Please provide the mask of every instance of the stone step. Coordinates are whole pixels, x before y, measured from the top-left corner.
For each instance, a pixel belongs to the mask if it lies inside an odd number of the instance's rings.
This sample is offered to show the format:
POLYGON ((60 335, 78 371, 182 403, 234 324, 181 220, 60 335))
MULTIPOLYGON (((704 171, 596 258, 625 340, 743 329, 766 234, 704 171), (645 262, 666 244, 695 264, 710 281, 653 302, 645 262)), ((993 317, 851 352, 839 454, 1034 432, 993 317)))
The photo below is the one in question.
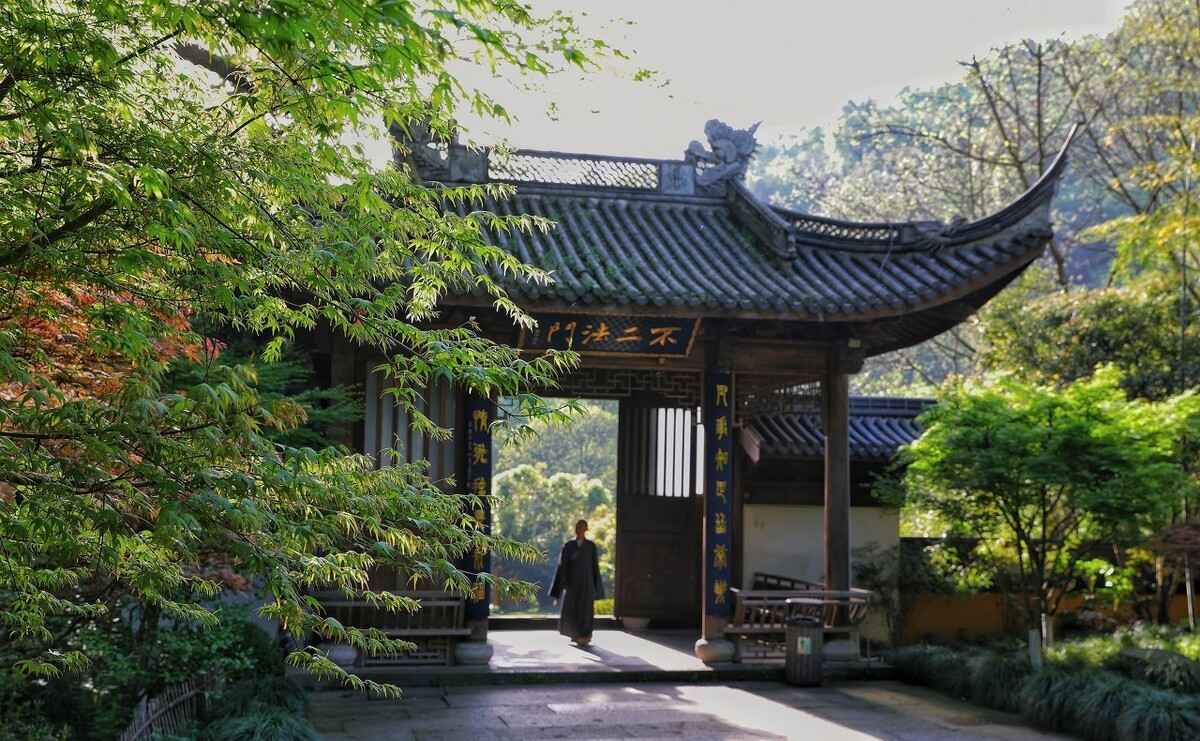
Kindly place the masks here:
MULTIPOLYGON (((559 617, 550 615, 544 616, 528 615, 506 616, 489 616, 488 623, 488 631, 503 630, 546 630, 557 631, 559 617)), ((597 616, 594 620, 594 627, 598 630, 618 630, 622 628, 622 624, 620 620, 611 616, 597 616)))
POLYGON ((675 670, 653 669, 583 669, 563 667, 534 670, 477 670, 472 667, 421 668, 383 667, 359 670, 359 676, 380 682, 410 687, 586 684, 637 683, 660 683, 664 682, 685 684, 751 681, 782 681, 784 677, 783 666, 730 664, 698 669, 675 670))
MULTIPOLYGON (((766 681, 781 682, 785 679, 784 666, 773 664, 721 664, 703 669, 689 670, 638 669, 598 670, 567 668, 548 668, 544 670, 492 670, 461 667, 433 668, 377 667, 356 672, 365 679, 406 687, 459 687, 490 686, 659 683, 694 684, 766 681)), ((895 680, 895 671, 890 667, 878 664, 870 665, 832 664, 825 667, 824 676, 826 680, 895 680)), ((313 689, 337 689, 331 685, 316 684, 313 689)))

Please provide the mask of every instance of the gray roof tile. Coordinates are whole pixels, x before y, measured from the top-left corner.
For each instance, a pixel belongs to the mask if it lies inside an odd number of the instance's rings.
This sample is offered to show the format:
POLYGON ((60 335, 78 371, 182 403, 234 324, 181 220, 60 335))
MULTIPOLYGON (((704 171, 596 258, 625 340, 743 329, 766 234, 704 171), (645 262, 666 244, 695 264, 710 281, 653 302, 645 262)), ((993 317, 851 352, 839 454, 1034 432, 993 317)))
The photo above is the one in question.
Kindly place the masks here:
MULTIPOLYGON (((851 459, 865 461, 887 461, 895 456, 900 447, 917 439, 922 432, 915 418, 933 403, 932 400, 883 397, 852 397, 850 401, 849 434, 851 459)), ((824 455, 824 435, 820 414, 795 411, 757 415, 749 424, 761 441, 760 449, 762 457, 781 458, 821 459, 824 455)))

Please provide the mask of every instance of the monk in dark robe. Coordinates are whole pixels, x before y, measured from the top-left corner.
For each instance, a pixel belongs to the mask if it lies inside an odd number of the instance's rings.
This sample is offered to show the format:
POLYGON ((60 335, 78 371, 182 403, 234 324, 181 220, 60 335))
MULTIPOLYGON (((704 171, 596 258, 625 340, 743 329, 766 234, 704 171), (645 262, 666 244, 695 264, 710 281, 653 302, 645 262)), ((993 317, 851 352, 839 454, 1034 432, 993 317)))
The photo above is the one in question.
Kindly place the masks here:
POLYGON ((598 562, 598 551, 596 545, 585 537, 589 524, 584 520, 579 520, 575 526, 576 537, 562 547, 550 594, 557 601, 562 600, 558 632, 568 637, 577 645, 582 647, 590 644, 593 631, 594 611, 593 601, 604 597, 598 562))

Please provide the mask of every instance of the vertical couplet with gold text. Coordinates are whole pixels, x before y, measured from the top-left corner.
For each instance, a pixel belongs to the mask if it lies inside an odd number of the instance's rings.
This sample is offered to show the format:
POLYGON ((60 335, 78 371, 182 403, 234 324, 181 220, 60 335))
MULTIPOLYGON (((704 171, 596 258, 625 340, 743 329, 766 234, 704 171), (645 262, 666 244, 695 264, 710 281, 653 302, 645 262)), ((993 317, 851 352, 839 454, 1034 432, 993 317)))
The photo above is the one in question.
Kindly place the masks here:
MULTIPOLYGON (((495 406, 490 399, 468 392, 466 398, 467 440, 466 482, 468 496, 467 500, 475 525, 487 533, 491 532, 490 496, 492 485, 492 437, 491 430, 495 406)), ((467 557, 466 571, 476 578, 465 611, 467 621, 486 620, 489 614, 490 586, 478 578, 478 574, 490 572, 491 555, 485 548, 478 548, 467 557)))
POLYGON ((732 380, 730 372, 710 370, 706 375, 704 406, 705 454, 705 527, 704 538, 705 618, 727 619, 730 613, 730 555, 732 539, 731 505, 732 487, 732 380))

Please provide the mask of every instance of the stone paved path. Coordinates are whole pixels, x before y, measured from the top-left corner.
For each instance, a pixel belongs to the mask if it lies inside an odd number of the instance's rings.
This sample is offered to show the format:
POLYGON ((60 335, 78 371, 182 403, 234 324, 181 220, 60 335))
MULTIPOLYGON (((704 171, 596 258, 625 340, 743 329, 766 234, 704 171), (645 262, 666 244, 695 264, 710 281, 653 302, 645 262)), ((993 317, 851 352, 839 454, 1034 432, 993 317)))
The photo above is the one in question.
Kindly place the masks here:
POLYGON ((1057 739, 1022 725, 1018 718, 953 701, 933 692, 892 682, 859 682, 829 688, 801 689, 775 683, 739 683, 723 685, 618 684, 480 687, 411 688, 400 701, 368 700, 352 693, 329 691, 312 693, 309 715, 326 741, 470 741, 560 739, 692 739, 702 741, 721 739, 807 739, 813 741, 852 739, 894 739, 900 741, 967 739, 1057 739))
POLYGON ((549 668, 559 672, 572 670, 611 671, 648 669, 704 671, 710 669, 694 655, 693 647, 698 635, 693 631, 662 631, 630 632, 619 630, 602 630, 595 633, 593 643, 588 649, 580 649, 554 630, 525 630, 509 631, 495 630, 488 633, 494 653, 487 670, 545 670, 549 668))

